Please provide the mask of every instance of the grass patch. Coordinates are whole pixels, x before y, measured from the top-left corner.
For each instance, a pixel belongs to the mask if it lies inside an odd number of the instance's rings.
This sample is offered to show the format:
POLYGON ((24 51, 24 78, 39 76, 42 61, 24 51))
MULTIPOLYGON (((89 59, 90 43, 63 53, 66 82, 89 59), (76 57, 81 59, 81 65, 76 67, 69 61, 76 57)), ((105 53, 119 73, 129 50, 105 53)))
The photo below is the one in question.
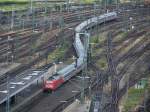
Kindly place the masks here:
POLYGON ((0 4, 21 4, 30 2, 30 0, 0 0, 0 4))
POLYGON ((68 48, 70 48, 69 43, 68 42, 64 42, 61 46, 61 47, 56 48, 53 52, 48 55, 48 61, 52 61, 51 62, 55 60, 55 61, 60 60, 62 60, 64 58, 66 51, 67 53, 68 48))
POLYGON ((0 4, 2 2, 25 2, 26 1, 26 2, 31 0, 1 0, 0 0, 0 4))
POLYGON ((0 10, 5 11, 19 10, 23 10, 28 8, 28 5, 26 4, 19 4, 21 5, 16 4, 14 5, 4 5, 0 6, 0 10))
POLYGON ((90 38, 90 43, 94 43, 99 44, 103 43, 106 39, 105 32, 104 34, 96 35, 90 38))
POLYGON ((121 33, 114 38, 113 41, 113 42, 117 42, 120 41, 128 35, 128 33, 127 32, 123 32, 121 33))
POLYGON ((140 89, 130 88, 128 92, 128 97, 124 105, 124 111, 122 112, 129 112, 129 111, 134 109, 140 102, 140 99, 141 101, 144 95, 144 89, 140 89))
POLYGON ((105 70, 108 68, 107 59, 104 57, 102 57, 102 58, 98 60, 96 64, 100 69, 105 70))
MULTIPOLYGON (((20 10, 22 10, 29 9, 30 5, 30 0, 0 0, 0 10, 5 11, 20 10)), ((34 8, 38 8, 45 7, 45 3, 46 2, 41 3, 35 2, 32 3, 33 7, 34 8)), ((54 6, 50 3, 47 3, 47 5, 46 3, 47 7, 51 7, 54 6)))
POLYGON ((99 48, 98 45, 100 45, 104 43, 106 39, 106 34, 108 33, 105 32, 103 33, 99 34, 101 35, 96 35, 90 38, 90 42, 92 45, 91 44, 92 50, 92 56, 96 56, 96 55, 101 53, 105 50, 103 48, 99 48))
POLYGON ((97 49, 91 48, 95 50, 92 51, 92 56, 95 56, 103 52, 105 50, 102 48, 95 48, 97 49))
POLYGON ((99 37, 95 36, 94 36, 90 38, 90 43, 99 43, 99 37))
POLYGON ((94 35, 91 39, 90 37, 90 42, 93 43, 99 43, 99 44, 104 42, 106 39, 107 32, 103 32, 105 33, 101 33, 98 35, 94 35))
POLYGON ((92 3, 96 0, 80 0, 80 3, 92 3))

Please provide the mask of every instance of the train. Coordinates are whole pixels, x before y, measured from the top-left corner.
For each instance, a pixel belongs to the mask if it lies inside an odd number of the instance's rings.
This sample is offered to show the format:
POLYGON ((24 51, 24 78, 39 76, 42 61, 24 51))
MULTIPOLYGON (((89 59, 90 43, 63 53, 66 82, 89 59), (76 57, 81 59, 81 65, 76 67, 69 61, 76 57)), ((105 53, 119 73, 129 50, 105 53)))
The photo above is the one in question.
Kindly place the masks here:
MULTIPOLYGON (((75 39, 73 44, 77 54, 77 58, 78 57, 76 61, 71 64, 60 70, 52 76, 45 81, 44 84, 43 90, 46 91, 53 91, 55 90, 64 83, 81 71, 85 66, 84 60, 87 55, 87 52, 85 48, 84 44, 81 39, 82 35, 84 34, 88 35, 88 33, 83 33, 88 30, 87 29, 92 27, 96 25, 97 24, 99 24, 110 21, 117 19, 117 13, 115 12, 111 12, 104 14, 97 17, 94 17, 87 20, 83 22, 77 26, 76 25, 75 32, 75 39)), ((90 37, 90 34, 89 35, 90 37)))

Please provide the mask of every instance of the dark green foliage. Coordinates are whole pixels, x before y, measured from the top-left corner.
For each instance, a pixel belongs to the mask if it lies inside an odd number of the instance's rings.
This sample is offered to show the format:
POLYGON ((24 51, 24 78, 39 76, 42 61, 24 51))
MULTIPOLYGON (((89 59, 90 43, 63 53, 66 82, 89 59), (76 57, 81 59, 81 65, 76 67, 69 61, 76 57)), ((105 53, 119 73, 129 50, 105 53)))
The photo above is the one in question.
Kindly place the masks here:
POLYGON ((0 5, 14 5, 12 4, 24 5, 28 3, 27 1, 2 1, 4 2, 0 1, 0 5))

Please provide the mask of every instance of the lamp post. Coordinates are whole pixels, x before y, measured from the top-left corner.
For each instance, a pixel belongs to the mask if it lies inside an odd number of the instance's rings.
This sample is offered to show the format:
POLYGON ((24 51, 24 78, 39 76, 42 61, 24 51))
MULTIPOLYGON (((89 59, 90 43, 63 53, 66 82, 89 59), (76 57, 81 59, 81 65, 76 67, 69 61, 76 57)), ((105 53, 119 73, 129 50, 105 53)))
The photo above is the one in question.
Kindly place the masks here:
POLYGON ((30 13, 32 16, 32 29, 34 32, 34 25, 35 19, 34 21, 35 18, 34 17, 33 4, 33 0, 30 0, 30 13))
MULTIPOLYGON (((6 112, 10 112, 10 98, 9 93, 10 95, 9 91, 10 93, 9 88, 10 88, 9 83, 9 75, 7 75, 7 84, 6 82, 7 86, 6 84, 7 88, 7 93, 6 91, 7 95, 6 108, 6 112)), ((9 46, 10 42, 10 41, 14 40, 10 38, 12 37, 8 36, 8 41, 7 39, 8 43, 8 47, 10 50, 10 44, 9 46)), ((9 61, 9 54, 10 54, 12 53, 8 51, 7 56, 7 65, 9 61)))
POLYGON ((7 94, 6 92, 7 96, 6 107, 6 112, 10 112, 10 98, 9 93, 10 95, 9 91, 10 93, 9 89, 10 85, 9 87, 9 75, 7 75, 7 94))
POLYGON ((94 17, 96 17, 96 2, 94 2, 94 17))
POLYGON ((116 10, 119 11, 119 0, 116 0, 116 10))
POLYGON ((30 13, 32 13, 33 9, 33 2, 34 1, 30 0, 30 13))
POLYGON ((12 4, 12 8, 11 21, 11 29, 13 32, 14 22, 14 6, 12 4))
POLYGON ((67 11, 69 14, 69 8, 70 0, 67 0, 67 11))
POLYGON ((13 42, 12 44, 13 40, 9 35, 7 40, 8 44, 8 49, 11 51, 8 51, 7 56, 7 64, 9 61, 9 57, 11 53, 11 57, 13 63, 13 57, 14 59, 13 53, 14 47, 13 46, 13 42))
POLYGON ((46 33, 47 21, 47 0, 45 0, 45 9, 44 22, 44 26, 45 26, 44 30, 46 33))
POLYGON ((45 15, 47 12, 47 0, 45 0, 45 15))

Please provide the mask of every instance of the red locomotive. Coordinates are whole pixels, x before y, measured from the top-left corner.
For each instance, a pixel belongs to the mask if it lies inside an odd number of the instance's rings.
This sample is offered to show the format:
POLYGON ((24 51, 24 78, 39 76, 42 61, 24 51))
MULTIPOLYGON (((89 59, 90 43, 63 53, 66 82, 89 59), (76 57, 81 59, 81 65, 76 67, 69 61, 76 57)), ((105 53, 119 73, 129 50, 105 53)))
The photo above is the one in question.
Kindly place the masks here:
POLYGON ((63 78, 59 77, 58 77, 55 79, 54 80, 55 74, 54 76, 49 78, 49 79, 45 81, 44 87, 44 91, 50 90, 54 90, 53 91, 57 89, 63 82, 64 84, 64 82, 63 78))

